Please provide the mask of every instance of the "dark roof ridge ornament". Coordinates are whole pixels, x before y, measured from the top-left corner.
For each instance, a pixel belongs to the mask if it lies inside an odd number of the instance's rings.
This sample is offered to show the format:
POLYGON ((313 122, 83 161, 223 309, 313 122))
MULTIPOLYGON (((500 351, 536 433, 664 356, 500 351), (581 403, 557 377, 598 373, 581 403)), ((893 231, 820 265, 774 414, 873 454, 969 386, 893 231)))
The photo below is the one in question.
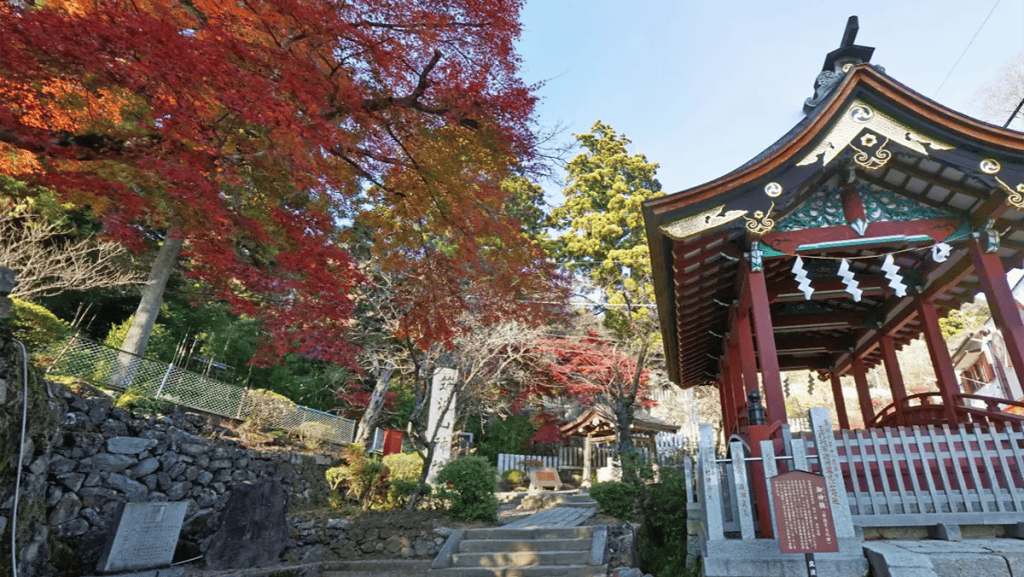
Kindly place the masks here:
MULTIPOLYGON (((856 64, 868 63, 876 48, 861 46, 854 44, 859 28, 859 23, 857 15, 851 15, 848 20, 842 39, 840 47, 827 54, 822 70, 814 82, 815 95, 804 102, 804 112, 809 113, 821 103, 838 85, 849 69, 856 64)), ((884 72, 884 68, 874 65, 877 70, 884 72)))

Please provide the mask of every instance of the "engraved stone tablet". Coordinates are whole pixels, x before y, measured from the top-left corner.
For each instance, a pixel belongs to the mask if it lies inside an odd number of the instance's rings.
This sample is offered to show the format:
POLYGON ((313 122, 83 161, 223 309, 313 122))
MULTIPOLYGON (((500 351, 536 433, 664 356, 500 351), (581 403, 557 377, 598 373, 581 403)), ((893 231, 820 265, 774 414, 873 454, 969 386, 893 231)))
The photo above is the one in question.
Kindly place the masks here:
POLYGON ((539 468, 529 472, 531 483, 530 489, 543 489, 558 490, 561 486, 561 481, 557 469, 551 468, 539 468))
POLYGON ((172 561, 187 508, 187 502, 130 502, 123 505, 113 538, 109 543, 97 566, 97 571, 101 573, 155 568, 169 566, 172 561))
POLYGON ((795 471, 771 478, 771 489, 781 553, 790 553, 838 552, 838 542, 824 477, 804 471, 795 471))

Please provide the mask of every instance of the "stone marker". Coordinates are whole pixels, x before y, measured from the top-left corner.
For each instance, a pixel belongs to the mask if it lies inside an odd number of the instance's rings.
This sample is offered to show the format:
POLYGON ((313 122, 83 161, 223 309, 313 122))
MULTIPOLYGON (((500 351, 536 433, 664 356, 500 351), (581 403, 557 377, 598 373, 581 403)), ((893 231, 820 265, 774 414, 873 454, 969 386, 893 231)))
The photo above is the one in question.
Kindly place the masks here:
POLYGON ((557 469, 546 467, 542 467, 529 471, 530 481, 530 490, 558 490, 561 486, 561 481, 557 469))
POLYGON ((113 539, 109 541, 97 565, 97 571, 103 573, 168 567, 172 562, 188 503, 152 502, 130 502, 124 504, 120 512, 113 539))

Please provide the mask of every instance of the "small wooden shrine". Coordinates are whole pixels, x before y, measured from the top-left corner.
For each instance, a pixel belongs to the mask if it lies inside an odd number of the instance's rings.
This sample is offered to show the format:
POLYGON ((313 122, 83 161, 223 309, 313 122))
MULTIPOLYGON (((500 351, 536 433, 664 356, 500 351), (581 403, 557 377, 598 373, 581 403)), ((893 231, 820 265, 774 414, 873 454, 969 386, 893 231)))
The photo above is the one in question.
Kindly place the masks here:
POLYGON ((804 106, 807 116, 768 149, 734 171, 705 184, 644 203, 644 212, 666 357, 671 379, 683 388, 711 384, 719 388, 726 433, 743 433, 747 425, 747 393, 759 390, 766 404, 767 424, 787 422, 780 370, 810 370, 832 383, 840 428, 851 428, 840 385, 841 375, 852 375, 856 383, 864 426, 960 423, 1017 419, 1002 410, 1014 402, 966 403, 937 320, 984 291, 1018 379, 1024 383, 1024 326, 1006 279, 1006 271, 1023 265, 1024 241, 1024 134, 975 120, 932 101, 888 76, 882 67, 868 63, 874 48, 855 45, 856 21, 852 18, 840 47, 829 53, 804 106), (908 396, 896 355, 898 348, 921 336, 926 340, 939 392, 908 396), (875 365, 885 367, 894 403, 875 414, 864 372, 875 365))
MULTIPOLYGON (((584 437, 583 478, 590 482, 592 445, 602 443, 614 443, 617 439, 617 420, 612 409, 606 406, 595 406, 585 410, 575 418, 560 425, 560 433, 565 437, 584 437)), ((657 448, 655 440, 658 433, 676 433, 681 427, 664 423, 646 414, 636 413, 629 430, 635 444, 646 449, 653 460, 657 462, 657 448)))

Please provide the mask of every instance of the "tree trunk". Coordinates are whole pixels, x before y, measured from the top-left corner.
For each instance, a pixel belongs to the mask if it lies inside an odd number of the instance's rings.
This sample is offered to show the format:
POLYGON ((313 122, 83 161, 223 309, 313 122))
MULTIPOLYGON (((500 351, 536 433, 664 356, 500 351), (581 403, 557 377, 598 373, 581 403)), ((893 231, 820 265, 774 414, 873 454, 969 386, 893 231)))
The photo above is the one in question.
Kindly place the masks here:
POLYGON ((163 295, 168 280, 182 249, 183 239, 168 235, 162 244, 150 271, 139 305, 134 315, 132 324, 121 348, 123 352, 118 357, 118 365, 112 378, 112 384, 125 388, 131 385, 160 310, 163 295))
POLYGON ((390 365, 379 371, 378 376, 370 401, 359 422, 355 442, 366 446, 370 440, 370 436, 379 421, 380 414, 384 404, 385 397, 389 387, 391 374, 393 370, 390 365))

